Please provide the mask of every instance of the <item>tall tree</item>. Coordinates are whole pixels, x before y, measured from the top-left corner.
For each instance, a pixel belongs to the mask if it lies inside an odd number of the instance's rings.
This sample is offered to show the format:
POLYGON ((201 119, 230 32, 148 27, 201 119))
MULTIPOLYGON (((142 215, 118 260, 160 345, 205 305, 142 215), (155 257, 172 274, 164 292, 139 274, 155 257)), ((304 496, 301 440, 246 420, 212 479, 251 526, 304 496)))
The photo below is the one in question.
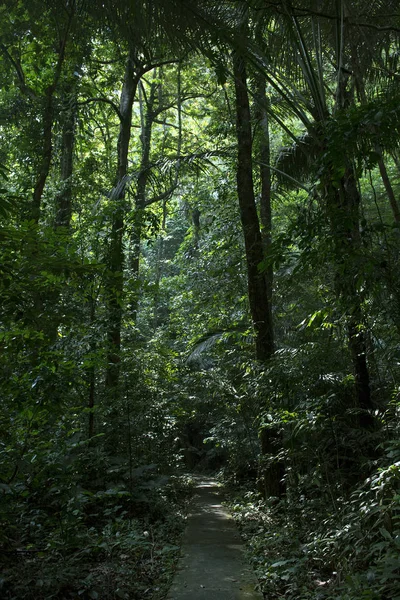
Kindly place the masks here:
MULTIPOLYGON (((49 175, 53 157, 54 111, 55 95, 59 85, 66 58, 67 48, 71 35, 71 30, 76 24, 76 8, 75 3, 61 3, 56 6, 44 6, 45 11, 48 18, 54 27, 56 34, 47 27, 34 28, 37 32, 36 36, 29 30, 22 33, 22 44, 17 46, 7 41, 13 39, 8 30, 4 31, 0 43, 0 48, 4 56, 13 67, 17 84, 21 92, 36 106, 41 125, 41 137, 37 171, 34 176, 32 201, 30 211, 30 216, 37 225, 40 217, 43 193, 49 175), (36 70, 43 61, 43 56, 39 57, 36 44, 45 46, 52 45, 55 56, 49 57, 46 53, 44 61, 50 60, 50 69, 48 63, 43 70, 43 76, 32 82, 26 71, 36 70), (33 64, 25 64, 27 55, 33 64), (33 52, 27 52, 31 45, 33 52)), ((25 7, 26 12, 22 21, 18 25, 24 25, 23 21, 30 18, 34 23, 39 11, 44 8, 35 4, 25 7)), ((19 14, 15 19, 20 22, 19 14)))
POLYGON ((132 126, 132 109, 137 87, 141 73, 137 71, 136 62, 136 52, 130 48, 126 62, 123 85, 121 91, 119 109, 119 117, 120 121, 117 148, 117 160, 115 184, 111 194, 111 199, 114 207, 112 221, 108 265, 108 274, 106 286, 108 321, 107 339, 108 353, 108 363, 106 377, 106 384, 109 389, 115 390, 119 380, 121 337, 121 328, 123 309, 123 296, 124 284, 123 279, 124 257, 123 239, 124 229, 124 219, 126 211, 125 200, 125 192, 127 183, 129 146, 132 126))
POLYGON ((246 253, 249 301, 252 319, 255 332, 256 356, 260 361, 267 361, 272 355, 274 350, 273 331, 268 291, 265 278, 261 270, 264 255, 260 225, 255 198, 253 176, 252 136, 251 117, 247 83, 247 76, 244 56, 235 50, 233 58, 233 72, 235 83, 236 115, 236 123, 238 154, 237 163, 237 188, 246 253))
POLYGON ((66 87, 65 91, 63 113, 61 119, 61 125, 62 129, 61 140, 60 175, 60 184, 61 188, 56 197, 56 210, 55 223, 56 227, 63 227, 69 229, 72 215, 72 181, 75 140, 77 111, 77 101, 76 84, 73 80, 66 87))
MULTIPOLYGON (((233 74, 235 81, 236 119, 236 129, 238 153, 237 158, 237 189, 246 254, 248 293, 250 308, 255 334, 256 358, 264 363, 272 357, 274 350, 274 341, 271 305, 272 297, 272 275, 271 267, 263 273, 262 267, 270 241, 271 225, 269 135, 267 117, 265 111, 265 79, 261 78, 258 98, 259 104, 259 116, 262 130, 260 146, 261 150, 260 155, 261 205, 260 210, 263 229, 262 233, 255 198, 253 175, 253 138, 245 58, 238 51, 234 51, 233 62, 233 74)), ((276 452, 276 432, 264 427, 260 431, 261 451, 260 488, 265 496, 281 496, 281 465, 273 461, 267 468, 266 463, 276 452)), ((242 28, 243 33, 247 34, 246 14, 242 28)))

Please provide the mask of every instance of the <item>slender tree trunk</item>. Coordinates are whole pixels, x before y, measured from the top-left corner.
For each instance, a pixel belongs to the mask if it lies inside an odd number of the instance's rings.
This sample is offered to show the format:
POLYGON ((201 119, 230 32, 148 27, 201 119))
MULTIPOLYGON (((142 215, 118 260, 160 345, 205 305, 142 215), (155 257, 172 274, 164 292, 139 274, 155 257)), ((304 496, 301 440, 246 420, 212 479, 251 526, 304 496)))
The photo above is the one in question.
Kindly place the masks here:
MULTIPOLYGON (((95 391, 95 377, 96 375, 95 370, 94 359, 96 351, 96 342, 93 337, 93 340, 90 344, 91 361, 92 361, 87 371, 87 377, 89 385, 88 405, 89 411, 88 434, 89 439, 93 437, 95 429, 94 422, 95 391)), ((95 320, 96 305, 95 298, 93 292, 92 293, 89 300, 90 304, 90 323, 93 328, 95 320)))
POLYGON ((166 231, 167 205, 166 199, 163 203, 163 212, 161 230, 162 234, 159 240, 159 246, 157 252, 157 257, 155 279, 155 283, 153 317, 153 324, 154 330, 159 326, 160 322, 160 284, 163 272, 164 248, 164 235, 166 231))
POLYGON ((269 427, 260 429, 260 448, 261 452, 259 470, 258 485, 258 489, 264 498, 274 497, 281 498, 285 492, 284 478, 285 470, 285 466, 282 460, 277 460, 276 455, 282 448, 282 437, 278 431, 274 428, 269 427))
POLYGON ((383 158, 382 153, 379 147, 377 147, 380 157, 378 161, 378 165, 381 176, 391 207, 394 219, 396 223, 400 224, 400 211, 396 196, 395 196, 394 192, 383 158))
MULTIPOLYGON (((270 300, 271 296, 271 280, 259 269, 264 257, 263 240, 256 205, 254 190, 253 175, 251 118, 248 94, 245 61, 240 55, 235 54, 233 60, 233 69, 235 81, 236 116, 236 127, 238 147, 237 188, 242 226, 244 237, 247 264, 248 292, 250 308, 256 340, 256 358, 264 363, 271 358, 274 351, 273 326, 270 300)), ((265 497, 282 495, 281 481, 283 476, 281 463, 275 460, 276 454, 281 445, 280 435, 271 428, 262 428, 260 434, 261 454, 259 476, 259 490, 265 497)), ((270 231, 270 193, 268 189, 270 182, 267 171, 263 170, 260 174, 262 178, 263 200, 267 204, 263 208, 263 217, 267 226, 267 231, 270 231)), ((270 160, 266 156, 268 149, 264 141, 261 146, 267 166, 270 160)))
MULTIPOLYGON (((182 101, 181 68, 181 63, 179 63, 177 74, 177 108, 178 132, 177 155, 178 159, 175 176, 175 181, 170 190, 171 194, 175 188, 179 180, 181 147, 182 143, 182 101)), ((157 263, 155 283, 154 305, 153 322, 155 330, 160 323, 160 283, 161 279, 165 246, 163 236, 161 236, 157 258, 157 263)), ((161 229, 164 234, 166 230, 167 210, 167 201, 169 194, 168 192, 163 196, 162 213, 162 222, 161 229)), ((162 106, 162 88, 160 85, 159 92, 159 105, 162 106)), ((198 225, 197 234, 199 233, 200 223, 200 213, 198 210, 198 225)), ((164 134, 163 147, 167 137, 164 121, 164 134)), ((160 79, 162 71, 160 68, 160 79)))
MULTIPOLYGON (((131 235, 132 247, 132 253, 130 263, 130 275, 135 284, 134 295, 130 305, 130 312, 134 321, 136 322, 139 302, 139 283, 140 261, 142 232, 144 215, 146 204, 146 197, 147 185, 149 174, 151 142, 152 130, 153 122, 155 117, 154 108, 154 104, 156 99, 157 83, 152 82, 149 95, 145 108, 144 103, 144 95, 140 86, 139 89, 140 108, 141 122, 141 136, 142 150, 140 166, 140 172, 138 178, 136 196, 135 194, 134 221, 131 235)), ((154 80, 156 77, 156 72, 154 72, 154 80)))
POLYGON ((193 248, 196 253, 197 253, 199 249, 200 233, 200 220, 201 214, 200 210, 196 207, 195 206, 192 210, 192 216, 191 214, 192 222, 192 228, 193 234, 192 233, 193 244, 193 248))
POLYGON ((117 148, 117 169, 115 185, 111 198, 114 208, 108 262, 108 277, 106 283, 106 298, 108 318, 107 345, 108 363, 106 375, 106 387, 113 390, 117 387, 119 381, 123 292, 124 286, 123 272, 124 262, 123 238, 125 209, 125 191, 128 168, 128 156, 131 133, 132 109, 137 86, 137 81, 134 70, 134 54, 131 49, 126 65, 123 85, 120 100, 120 124, 117 148))
POLYGON ((45 186, 51 165, 52 157, 52 145, 53 123, 53 88, 52 86, 47 90, 44 102, 43 117, 43 139, 42 156, 40 168, 34 187, 32 203, 31 216, 32 220, 37 224, 39 221, 41 209, 41 202, 45 186))
POLYGON ((348 262, 348 273, 345 266, 343 281, 345 286, 344 293, 349 298, 350 308, 350 313, 348 321, 349 346, 352 358, 356 384, 356 391, 359 407, 362 411, 359 421, 361 426, 369 428, 374 421, 371 415, 366 412, 374 408, 371 397, 369 370, 367 360, 367 347, 365 337, 360 293, 356 286, 359 258, 362 251, 359 221, 360 221, 359 209, 361 200, 353 168, 348 167, 342 182, 342 196, 344 204, 344 231, 342 228, 342 250, 345 254, 345 262, 348 262))
POLYGON ((41 202, 45 186, 50 170, 52 159, 53 149, 52 144, 53 132, 54 110, 53 103, 55 90, 57 89, 65 59, 65 50, 74 14, 72 10, 60 46, 57 62, 54 71, 54 77, 52 83, 46 89, 44 98, 42 122, 43 124, 43 139, 41 163, 39 171, 34 187, 31 211, 31 218, 37 224, 39 221, 41 210, 41 202))
MULTIPOLYGON (((260 201, 259 206, 264 262, 269 260, 272 239, 271 175, 270 162, 271 161, 270 148, 269 118, 267 109, 268 105, 268 100, 266 96, 266 82, 263 76, 259 74, 257 83, 256 96, 256 116, 259 128, 258 151, 260 186, 260 201)), ((276 460, 275 456, 283 446, 282 434, 274 428, 262 428, 260 432, 261 452, 259 488, 264 497, 282 497, 285 491, 284 479, 285 467, 283 460, 276 460)), ((272 324, 273 276, 273 266, 270 262, 264 269, 264 273, 270 312, 270 319, 272 324)))
POLYGON ((261 234, 255 199, 252 170, 252 136, 250 110, 247 87, 247 79, 245 61, 239 54, 235 53, 233 60, 233 67, 235 82, 236 116, 236 127, 238 146, 237 187, 241 220, 244 237, 247 264, 248 292, 250 308, 256 340, 256 358, 262 361, 266 361, 272 356, 274 349, 273 331, 270 306, 265 278, 260 269, 264 254, 261 234))
MULTIPOLYGON (((42 125, 43 125, 42 149, 41 162, 34 186, 33 193, 32 202, 30 210, 30 218, 37 227, 40 219, 42 206, 42 199, 46 183, 50 172, 53 156, 54 94, 58 86, 65 60, 66 47, 72 22, 74 15, 74 10, 71 11, 59 49, 57 62, 55 66, 53 80, 51 84, 46 88, 43 100, 42 125)), ((37 292, 33 294, 33 300, 35 307, 35 312, 37 316, 46 314, 44 307, 44 295, 54 306, 58 294, 44 293, 37 292)), ((53 343, 57 337, 57 324, 53 318, 46 328, 49 340, 53 343)))
POLYGON ((56 211, 55 226, 69 228, 70 226, 72 214, 72 186, 73 164, 73 159, 75 140, 75 129, 77 108, 76 101, 76 92, 74 84, 71 84, 67 92, 66 99, 66 107, 62 129, 60 174, 61 178, 61 189, 56 198, 56 211))
MULTIPOLYGON (((358 408, 360 409, 359 426, 368 430, 374 427, 375 421, 372 414, 373 404, 371 396, 370 379, 367 358, 367 348, 364 330, 362 302, 357 284, 362 246, 360 232, 360 208, 361 200, 358 184, 353 166, 348 159, 344 157, 345 171, 338 189, 329 182, 327 193, 327 204, 332 233, 335 245, 335 251, 338 270, 336 276, 336 289, 339 301, 347 315, 347 328, 349 348, 351 356, 355 380, 355 388, 358 408)), ((340 69, 338 75, 338 82, 336 96, 336 109, 347 109, 354 101, 354 85, 349 85, 350 75, 347 70, 340 69)))
POLYGON ((143 223, 146 207, 154 203, 163 201, 165 206, 166 200, 176 188, 179 174, 179 160, 181 145, 182 119, 181 109, 181 65, 178 64, 178 91, 177 103, 178 109, 178 127, 179 133, 178 137, 177 152, 178 159, 177 163, 175 181, 168 189, 152 198, 147 198, 147 186, 150 174, 150 160, 152 129, 155 121, 163 111, 171 106, 164 105, 162 87, 159 83, 163 70, 154 71, 154 76, 147 99, 141 86, 139 92, 141 123, 141 130, 142 153, 135 200, 135 217, 131 235, 132 249, 130 264, 131 277, 136 283, 136 288, 130 306, 130 311, 134 321, 137 317, 140 281, 139 280, 141 245, 143 223))
MULTIPOLYGON (((260 183, 260 201, 259 206, 264 262, 269 260, 272 240, 272 217, 271 194, 270 143, 269 120, 267 109, 268 101, 266 94, 266 80, 261 74, 258 78, 256 93, 256 116, 259 127, 258 160, 260 165, 259 169, 260 183)), ((283 445, 282 433, 273 428, 261 428, 260 434, 261 450, 259 489, 264 497, 282 497, 285 491, 283 480, 285 469, 283 461, 274 458, 283 445)), ((264 267, 264 274, 270 314, 271 328, 272 326, 273 274, 273 266, 271 262, 264 267)))
POLYGON ((352 362, 355 380, 355 388, 358 408, 360 409, 359 424, 362 428, 371 429, 374 425, 374 419, 371 413, 373 403, 371 398, 370 381, 367 359, 367 350, 363 320, 362 301, 357 285, 359 269, 359 261, 362 251, 359 223, 360 218, 359 213, 360 197, 352 165, 348 164, 339 189, 331 188, 327 193, 327 206, 332 234, 334 240, 337 272, 336 277, 336 293, 344 311, 347 315, 347 325, 348 341, 352 362))
MULTIPOLYGON (((69 230, 72 213, 72 186, 73 164, 73 157, 75 137, 76 99, 74 84, 71 84, 67 92, 65 101, 66 107, 63 117, 62 123, 61 146, 60 175, 60 190, 55 199, 55 214, 54 224, 55 230, 59 232, 63 231, 63 235, 58 239, 57 244, 64 247, 68 240, 69 232, 65 235, 63 229, 69 230)), ((57 315, 57 304, 59 303, 61 294, 60 290, 46 290, 38 301, 41 305, 45 301, 47 305, 53 308, 52 315, 47 327, 49 338, 53 344, 57 339, 57 332, 59 324, 59 320, 54 316, 57 315)), ((37 219, 39 219, 40 209, 40 201, 38 207, 37 219)), ((43 312, 43 307, 40 308, 41 312, 43 312)))
MULTIPOLYGON (((368 430, 374 428, 374 419, 371 413, 373 406, 371 395, 366 343, 363 320, 362 299, 358 287, 360 258, 362 254, 362 243, 360 233, 360 210, 361 198, 354 168, 347 156, 343 157, 344 174, 341 179, 339 187, 332 184, 332 175, 327 171, 326 199, 328 216, 335 248, 336 272, 335 284, 338 301, 346 315, 348 342, 355 380, 355 390, 357 407, 360 411, 358 425, 368 430)), ((365 90, 353 49, 351 56, 354 75, 347 69, 342 67, 348 62, 342 51, 340 55, 334 111, 348 109, 354 102, 354 95, 357 88, 365 102, 365 90)), ((344 40, 343 30, 341 35, 344 40)))
MULTIPOLYGON (((269 120, 267 109, 266 85, 265 78, 261 75, 259 78, 256 97, 257 101, 257 118, 260 130, 259 137, 259 153, 261 190, 260 197, 260 213, 261 231, 264 259, 268 261, 272 240, 272 218, 271 195, 270 143, 269 120)), ((270 311, 272 306, 273 272, 273 266, 270 262, 265 269, 265 275, 270 311)), ((270 318, 272 320, 272 314, 270 318)))

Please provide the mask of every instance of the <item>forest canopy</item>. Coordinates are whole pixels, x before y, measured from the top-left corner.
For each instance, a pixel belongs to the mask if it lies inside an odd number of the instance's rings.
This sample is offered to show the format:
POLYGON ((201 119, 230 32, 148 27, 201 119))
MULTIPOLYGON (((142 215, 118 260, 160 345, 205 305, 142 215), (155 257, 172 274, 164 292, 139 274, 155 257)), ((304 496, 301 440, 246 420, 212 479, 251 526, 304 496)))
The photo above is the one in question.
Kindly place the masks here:
POLYGON ((195 470, 220 473, 226 482, 248 486, 234 505, 263 591, 269 599, 383 600, 400 598, 400 458, 399 427, 400 355, 400 69, 400 11, 397 0, 101 0, 8 0, 0 5, 0 432, 0 534, 1 554, 0 597, 7 599, 163 598, 177 554, 189 487, 186 474, 195 470))

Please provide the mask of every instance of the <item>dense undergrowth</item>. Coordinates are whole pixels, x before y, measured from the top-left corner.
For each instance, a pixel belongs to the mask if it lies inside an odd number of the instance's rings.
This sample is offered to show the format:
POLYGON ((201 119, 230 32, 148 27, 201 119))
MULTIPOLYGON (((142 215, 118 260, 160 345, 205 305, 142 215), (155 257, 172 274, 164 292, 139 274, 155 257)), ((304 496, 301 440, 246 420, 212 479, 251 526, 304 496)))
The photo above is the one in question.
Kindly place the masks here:
POLYGON ((302 494, 279 501, 275 499, 263 500, 258 493, 241 488, 230 505, 246 542, 248 555, 259 579, 261 588, 267 599, 310 600, 400 600, 400 571, 399 567, 400 533, 400 453, 397 445, 389 448, 376 469, 361 485, 336 498, 334 490, 313 488, 313 494, 302 494))
POLYGON ((179 543, 185 520, 185 509, 191 488, 190 480, 184 477, 161 477, 154 474, 154 468, 136 469, 135 490, 133 494, 121 486, 112 487, 94 492, 80 486, 74 487, 66 480, 64 489, 57 487, 38 490, 26 502, 26 492, 21 485, 2 487, 1 507, 2 519, 1 539, 3 548, 2 573, 0 580, 0 596, 6 600, 94 599, 105 600, 124 599, 137 600, 163 598, 170 584, 179 552, 179 543), (13 516, 6 512, 12 506, 13 516))

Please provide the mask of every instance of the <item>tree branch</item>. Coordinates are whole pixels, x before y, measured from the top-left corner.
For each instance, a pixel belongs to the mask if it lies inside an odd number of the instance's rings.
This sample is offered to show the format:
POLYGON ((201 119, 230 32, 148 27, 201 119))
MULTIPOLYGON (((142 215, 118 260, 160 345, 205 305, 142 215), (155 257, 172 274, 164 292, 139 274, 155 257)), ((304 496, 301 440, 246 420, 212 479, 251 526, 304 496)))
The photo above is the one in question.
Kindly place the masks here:
POLYGON ((118 116, 121 121, 122 116, 117 105, 111 100, 107 98, 103 97, 93 97, 95 98, 90 98, 80 102, 78 102, 78 106, 83 106, 93 102, 102 102, 107 104, 111 106, 118 116))
POLYGON ((144 206, 147 207, 155 203, 163 200, 167 198, 174 192, 178 185, 179 184, 175 183, 172 186, 160 194, 149 199, 145 201, 144 206))
POLYGON ((153 122, 157 124, 174 128, 178 130, 179 130, 179 126, 176 125, 172 123, 168 123, 167 121, 162 121, 158 119, 154 118, 153 121, 153 122))
POLYGON ((25 77, 23 70, 19 61, 15 60, 11 54, 6 46, 2 43, 0 43, 0 48, 7 59, 10 61, 16 72, 19 83, 19 87, 24 94, 33 99, 37 98, 36 94, 32 88, 26 84, 25 77))
MULTIPOLYGON (((336 20, 338 17, 334 14, 314 10, 301 7, 290 6, 290 12, 291 16, 300 17, 314 17, 332 20, 336 20)), ((359 21, 347 18, 346 23, 351 26, 370 28, 379 31, 387 31, 400 32, 400 27, 389 26, 381 26, 371 23, 359 21)), ((267 7, 275 9, 278 14, 284 15, 288 15, 288 10, 282 9, 282 3, 280 2, 268 2, 267 7)), ((385 19, 390 18, 400 17, 400 13, 389 15, 368 15, 367 13, 363 13, 359 16, 385 19)), ((256 10, 260 10, 258 11, 265 10, 265 6, 256 10)))

